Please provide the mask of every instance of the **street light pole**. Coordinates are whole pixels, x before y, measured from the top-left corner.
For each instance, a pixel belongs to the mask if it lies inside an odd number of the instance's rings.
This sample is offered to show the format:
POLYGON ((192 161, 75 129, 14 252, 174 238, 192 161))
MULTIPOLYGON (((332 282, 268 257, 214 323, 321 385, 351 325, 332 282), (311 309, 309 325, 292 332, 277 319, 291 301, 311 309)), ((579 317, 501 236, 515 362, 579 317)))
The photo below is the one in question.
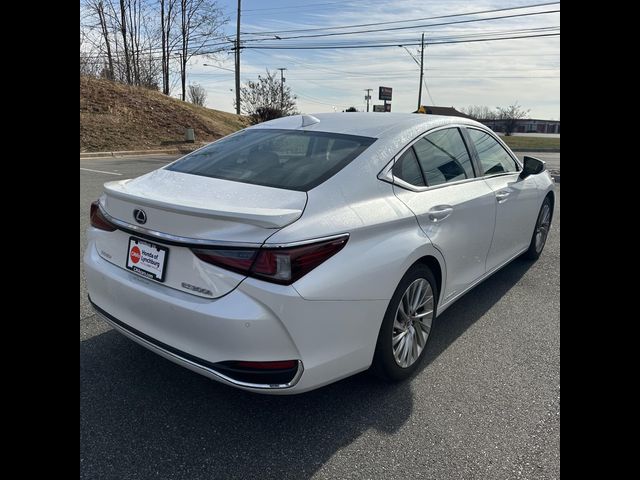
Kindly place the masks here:
POLYGON ((281 75, 281 103, 281 111, 283 115, 284 113, 284 93, 283 86, 285 79, 283 76, 283 71, 287 69, 285 68, 278 68, 279 71, 280 69, 281 75))

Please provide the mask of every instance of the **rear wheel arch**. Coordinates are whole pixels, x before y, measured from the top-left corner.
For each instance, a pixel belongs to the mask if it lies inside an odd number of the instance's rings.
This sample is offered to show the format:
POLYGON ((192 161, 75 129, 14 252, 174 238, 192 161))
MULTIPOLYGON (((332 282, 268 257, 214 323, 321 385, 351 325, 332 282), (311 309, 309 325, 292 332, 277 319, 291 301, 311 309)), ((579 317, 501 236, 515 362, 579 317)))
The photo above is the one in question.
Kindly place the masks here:
POLYGON ((551 219, 553 219, 553 215, 555 203, 555 194, 553 191, 549 191, 545 197, 545 199, 548 198, 550 199, 551 205, 551 219))
POLYGON ((429 267, 435 278, 437 290, 438 298, 440 298, 442 291, 442 268, 438 259, 431 255, 426 255, 415 261, 414 265, 419 263, 429 267))

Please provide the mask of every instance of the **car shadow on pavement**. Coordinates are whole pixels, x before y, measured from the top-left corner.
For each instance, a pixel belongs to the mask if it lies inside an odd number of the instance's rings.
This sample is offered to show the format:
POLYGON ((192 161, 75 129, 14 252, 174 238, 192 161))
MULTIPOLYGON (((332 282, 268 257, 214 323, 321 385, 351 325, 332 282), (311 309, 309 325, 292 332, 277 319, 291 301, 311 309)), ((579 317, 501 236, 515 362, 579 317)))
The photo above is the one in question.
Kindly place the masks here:
MULTIPOLYGON (((160 478, 165 479, 180 478, 305 479, 310 477, 338 451, 372 428, 383 434, 394 434, 408 421, 414 408, 410 381, 390 385, 382 383, 368 373, 363 373, 311 392, 293 396, 270 396, 247 393, 212 381, 159 357, 112 330, 80 343, 80 428, 81 478, 160 478)), ((516 261, 466 295, 435 321, 422 370, 508 291, 530 267, 529 263, 516 261)))
POLYGON ((500 300, 523 276, 535 263, 519 258, 500 270, 465 294, 433 321, 432 329, 425 353, 425 357, 421 366, 416 375, 418 375, 451 344, 500 300))

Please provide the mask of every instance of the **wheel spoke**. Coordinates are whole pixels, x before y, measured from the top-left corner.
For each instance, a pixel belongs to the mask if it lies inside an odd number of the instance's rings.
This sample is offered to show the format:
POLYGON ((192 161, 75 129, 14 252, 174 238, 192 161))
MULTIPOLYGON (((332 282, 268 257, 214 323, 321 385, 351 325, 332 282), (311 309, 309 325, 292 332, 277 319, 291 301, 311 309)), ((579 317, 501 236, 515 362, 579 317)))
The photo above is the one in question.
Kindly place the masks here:
POLYGON ((394 346, 407 335, 408 330, 405 330, 394 336, 393 337, 393 344, 394 346))
MULTIPOLYGON (((429 295, 418 305, 417 309, 418 309, 426 305, 428 302, 433 300, 433 295, 429 295)), ((430 291, 430 289, 427 289, 427 291, 430 291)))
POLYGON ((413 339, 412 343, 411 358, 411 363, 415 362, 419 354, 417 336, 416 338, 417 333, 415 329, 412 333, 412 337, 413 339))
POLYGON ((425 342, 429 334, 431 326, 430 324, 428 325, 424 323, 421 321, 417 322, 417 323, 421 330, 424 334, 425 342))
POLYGON ((403 350, 402 359, 404 366, 408 366, 408 359, 409 351, 411 347, 411 338, 408 334, 405 338, 404 346, 403 350))
MULTIPOLYGON (((408 321, 409 317, 407 312, 404 309, 404 307, 400 307, 398 310, 398 312, 402 318, 406 321, 408 321)), ((402 303, 401 304, 402 306, 402 303)))
POLYGON ((396 318, 396 319, 394 322, 393 328, 396 330, 403 331, 405 330, 405 325, 400 321, 396 318))
POLYGON ((404 297, 403 295, 401 303, 402 307, 402 312, 406 315, 408 315, 409 309, 410 311, 409 300, 409 292, 405 292, 404 297))
POLYGON ((433 313, 433 310, 429 310, 424 312, 423 312, 419 314, 414 315, 413 318, 420 319, 424 317, 433 313))
POLYGON ((395 349, 394 347, 394 356, 399 365, 401 362, 401 356, 404 345, 406 342, 406 336, 404 336, 401 340, 399 344, 395 349))
POLYGON ((426 337, 423 329, 420 322, 417 322, 416 335, 418 340, 418 344, 420 348, 420 349, 424 348, 426 341, 426 337))
POLYGON ((416 310, 421 298, 422 294, 422 288, 423 286, 421 281, 418 281, 412 298, 412 311, 416 310))

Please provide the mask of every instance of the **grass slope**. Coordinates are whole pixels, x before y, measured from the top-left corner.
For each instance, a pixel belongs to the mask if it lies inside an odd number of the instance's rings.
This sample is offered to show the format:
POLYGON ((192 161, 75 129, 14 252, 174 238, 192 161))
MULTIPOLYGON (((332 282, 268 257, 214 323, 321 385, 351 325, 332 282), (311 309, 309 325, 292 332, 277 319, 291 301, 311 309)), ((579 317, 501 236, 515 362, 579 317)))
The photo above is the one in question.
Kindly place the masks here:
POLYGON ((166 96, 159 92, 125 85, 101 79, 80 76, 80 152, 132 150, 190 146, 194 144, 184 144, 184 132, 187 127, 194 128, 197 143, 212 141, 247 126, 248 122, 245 117, 212 109, 201 107, 166 96))

